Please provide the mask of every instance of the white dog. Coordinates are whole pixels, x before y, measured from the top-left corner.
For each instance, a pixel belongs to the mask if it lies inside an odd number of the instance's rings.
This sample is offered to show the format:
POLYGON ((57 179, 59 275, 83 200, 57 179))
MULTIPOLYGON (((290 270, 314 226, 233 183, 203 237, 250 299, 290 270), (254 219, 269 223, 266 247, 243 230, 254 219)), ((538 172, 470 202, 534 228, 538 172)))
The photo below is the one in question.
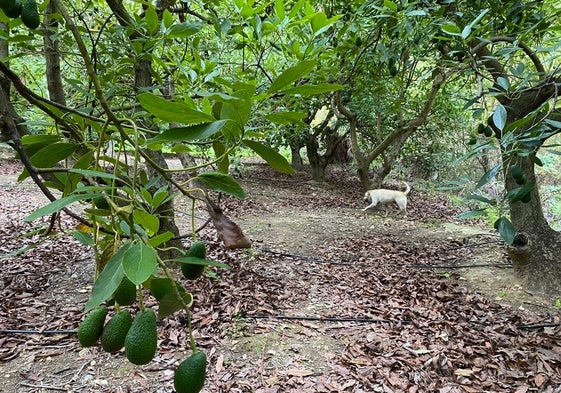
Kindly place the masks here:
MULTIPOLYGON (((380 204, 381 205, 386 205, 395 202, 399 208, 402 213, 406 214, 407 200, 407 196, 410 191, 410 186, 406 182, 402 182, 405 184, 406 190, 402 191, 383 189, 377 189, 366 191, 364 198, 365 201, 371 201, 370 205, 361 210, 365 211, 380 204)), ((387 209, 386 211, 386 217, 387 215, 387 209)))

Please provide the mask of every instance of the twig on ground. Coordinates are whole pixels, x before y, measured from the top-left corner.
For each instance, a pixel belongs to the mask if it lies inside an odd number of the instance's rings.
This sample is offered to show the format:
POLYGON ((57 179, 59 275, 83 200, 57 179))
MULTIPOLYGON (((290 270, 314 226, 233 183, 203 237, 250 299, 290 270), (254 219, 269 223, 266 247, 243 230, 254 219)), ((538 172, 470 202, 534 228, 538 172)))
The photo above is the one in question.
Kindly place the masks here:
POLYGON ((69 390, 65 387, 61 386, 57 386, 40 384, 33 384, 22 382, 20 382, 21 387, 22 386, 39 389, 55 390, 62 391, 66 391, 69 390))

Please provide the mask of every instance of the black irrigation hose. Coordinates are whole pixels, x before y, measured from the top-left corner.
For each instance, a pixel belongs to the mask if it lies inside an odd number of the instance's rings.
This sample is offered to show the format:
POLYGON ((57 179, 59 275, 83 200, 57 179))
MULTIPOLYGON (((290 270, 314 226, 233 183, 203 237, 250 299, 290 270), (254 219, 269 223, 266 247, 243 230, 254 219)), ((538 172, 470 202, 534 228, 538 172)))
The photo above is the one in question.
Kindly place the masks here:
POLYGON ((290 320, 310 321, 331 322, 347 322, 370 323, 384 323, 405 324, 409 324, 413 322, 409 320, 387 320, 381 319, 363 318, 341 317, 325 317, 303 316, 270 315, 247 314, 242 316, 245 318, 252 319, 267 319, 290 320))
POLYGON ((545 323, 541 324, 533 324, 523 325, 517 326, 518 329, 523 330, 529 330, 545 328, 550 327, 557 327, 561 326, 561 323, 545 323))

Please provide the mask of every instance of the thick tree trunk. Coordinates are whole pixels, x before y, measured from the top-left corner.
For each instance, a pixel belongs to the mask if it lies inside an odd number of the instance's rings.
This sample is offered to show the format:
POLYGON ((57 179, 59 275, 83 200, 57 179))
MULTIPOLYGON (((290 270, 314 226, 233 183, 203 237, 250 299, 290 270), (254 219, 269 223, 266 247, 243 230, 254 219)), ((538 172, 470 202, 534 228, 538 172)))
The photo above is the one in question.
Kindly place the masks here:
MULTIPOLYGON (((399 152, 406 141, 419 127, 426 123, 430 114, 438 93, 449 75, 440 69, 435 75, 432 81, 431 89, 428 93, 424 104, 417 116, 401 124, 368 153, 362 152, 359 145, 357 123, 356 115, 346 108, 341 101, 340 91, 336 94, 333 105, 339 113, 338 116, 346 118, 349 122, 351 150, 357 163, 357 173, 362 186, 365 190, 373 188, 382 183, 383 178, 370 179, 368 174, 371 163, 389 149, 390 149, 391 160, 388 156, 388 164, 392 165, 399 152)), ((385 173, 380 173, 385 177, 389 172, 385 173)))
POLYGON ((314 134, 310 136, 307 141, 306 146, 307 155, 310 165, 312 172, 312 177, 314 181, 323 182, 325 179, 325 170, 327 166, 327 163, 325 159, 319 152, 319 144, 314 134))
MULTIPOLYGON (((526 203, 519 201, 510 204, 510 219, 516 231, 515 241, 507 248, 507 252, 512 261, 516 273, 529 289, 552 294, 561 293, 561 234, 550 227, 544 215, 538 185, 532 190, 530 201, 526 203)), ((534 162, 530 156, 518 157, 504 157, 505 167, 505 184, 507 192, 520 187, 513 178, 508 169, 512 165, 518 166, 526 178, 528 183, 536 181, 534 162)))
POLYGON ((58 40, 53 40, 51 37, 58 24, 58 19, 50 17, 56 13, 56 6, 54 2, 49 2, 45 11, 43 22, 43 35, 44 51, 47 86, 50 99, 55 102, 66 106, 66 99, 62 81, 59 48, 58 40))

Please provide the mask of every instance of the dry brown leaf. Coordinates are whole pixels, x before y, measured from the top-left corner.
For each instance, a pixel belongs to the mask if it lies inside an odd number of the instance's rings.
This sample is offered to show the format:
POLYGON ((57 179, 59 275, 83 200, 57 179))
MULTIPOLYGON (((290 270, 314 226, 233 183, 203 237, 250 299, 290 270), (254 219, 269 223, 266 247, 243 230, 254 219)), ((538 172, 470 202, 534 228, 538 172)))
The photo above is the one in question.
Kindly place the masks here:
POLYGON ((462 376, 467 377, 471 376, 474 372, 472 369, 457 369, 455 370, 454 371, 454 375, 458 376, 462 376))
POLYGON ((215 369, 217 373, 220 373, 223 369, 224 359, 224 355, 222 354, 220 354, 217 359, 216 362, 215 369))
POLYGON ((288 368, 286 374, 290 376, 303 377, 310 376, 314 375, 314 372, 310 370, 295 368, 288 368))

